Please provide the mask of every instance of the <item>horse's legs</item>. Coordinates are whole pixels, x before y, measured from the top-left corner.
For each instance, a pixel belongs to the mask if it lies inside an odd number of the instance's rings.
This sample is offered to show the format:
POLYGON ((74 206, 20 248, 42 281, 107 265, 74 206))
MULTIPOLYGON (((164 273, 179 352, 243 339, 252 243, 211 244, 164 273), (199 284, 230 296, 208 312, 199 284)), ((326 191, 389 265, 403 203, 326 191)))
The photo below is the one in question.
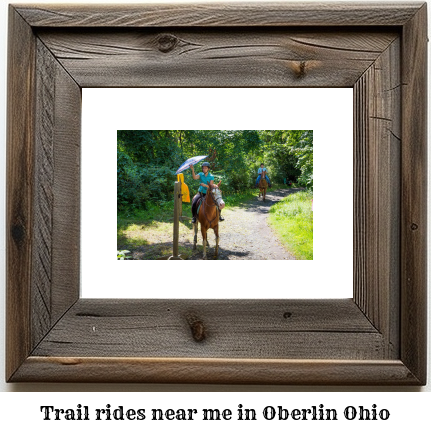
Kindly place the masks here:
POLYGON ((219 224, 216 224, 213 229, 216 237, 216 243, 214 257, 216 260, 218 256, 219 242, 218 225, 219 224))
POLYGON ((195 251, 197 247, 197 243, 198 227, 198 221, 195 221, 197 222, 193 224, 194 234, 194 244, 193 248, 195 251))
POLYGON ((203 241, 203 259, 206 259, 206 255, 207 237, 207 232, 201 224, 201 229, 203 241))

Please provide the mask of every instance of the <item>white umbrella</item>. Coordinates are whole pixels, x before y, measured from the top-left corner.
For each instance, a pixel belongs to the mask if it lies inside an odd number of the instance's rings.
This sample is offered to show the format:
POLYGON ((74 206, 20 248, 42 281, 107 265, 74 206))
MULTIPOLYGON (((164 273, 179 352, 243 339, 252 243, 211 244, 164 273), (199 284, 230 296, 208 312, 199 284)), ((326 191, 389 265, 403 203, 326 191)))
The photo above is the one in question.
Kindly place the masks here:
POLYGON ((176 174, 178 174, 190 167, 192 165, 194 165, 209 156, 196 156, 191 158, 190 158, 183 163, 176 172, 176 174))

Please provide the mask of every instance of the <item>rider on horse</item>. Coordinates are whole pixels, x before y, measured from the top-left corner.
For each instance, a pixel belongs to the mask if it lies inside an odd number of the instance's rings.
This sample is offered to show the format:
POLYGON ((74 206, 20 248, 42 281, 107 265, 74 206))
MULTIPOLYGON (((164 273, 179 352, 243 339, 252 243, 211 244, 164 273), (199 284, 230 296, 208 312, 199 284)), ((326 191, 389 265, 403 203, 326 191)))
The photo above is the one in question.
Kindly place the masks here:
POLYGON ((262 163, 261 162, 260 167, 258 170, 258 175, 255 186, 257 189, 262 175, 263 174, 265 174, 265 178, 268 183, 268 187, 272 187, 271 183, 267 175, 267 170, 264 166, 264 163, 262 163))
MULTIPOLYGON (((207 190, 211 187, 209 186, 214 184, 214 177, 209 171, 210 165, 207 161, 202 164, 202 172, 195 174, 193 165, 190 166, 192 171, 192 177, 196 180, 200 180, 200 186, 197 193, 194 197, 192 201, 192 223, 196 223, 198 200, 206 196, 207 190)), ((221 215, 221 210, 220 212, 219 221, 224 221, 224 219, 221 215)))

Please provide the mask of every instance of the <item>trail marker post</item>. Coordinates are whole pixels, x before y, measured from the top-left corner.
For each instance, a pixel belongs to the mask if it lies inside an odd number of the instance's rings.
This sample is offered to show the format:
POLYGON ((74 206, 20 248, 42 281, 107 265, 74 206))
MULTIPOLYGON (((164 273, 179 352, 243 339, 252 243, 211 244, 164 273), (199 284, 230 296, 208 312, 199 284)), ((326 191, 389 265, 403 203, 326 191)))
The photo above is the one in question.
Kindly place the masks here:
POLYGON ((158 260, 183 260, 179 254, 179 222, 185 220, 190 220, 190 217, 182 216, 182 186, 180 181, 176 181, 174 187, 174 206, 173 229, 173 251, 172 256, 168 257, 164 256, 157 259, 158 260))
POLYGON ((181 186, 181 182, 176 181, 174 188, 174 212, 173 235, 173 255, 167 260, 181 260, 181 258, 178 254, 179 246, 178 247, 179 237, 179 224, 180 214, 182 211, 182 203, 181 186))

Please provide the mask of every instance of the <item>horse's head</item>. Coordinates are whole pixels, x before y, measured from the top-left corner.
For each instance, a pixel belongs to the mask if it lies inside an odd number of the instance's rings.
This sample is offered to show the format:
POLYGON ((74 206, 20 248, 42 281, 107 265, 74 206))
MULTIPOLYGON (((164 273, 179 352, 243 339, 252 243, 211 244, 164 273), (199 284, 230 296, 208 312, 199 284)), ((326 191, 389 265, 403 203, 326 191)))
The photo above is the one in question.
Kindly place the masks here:
POLYGON ((220 183, 221 185, 221 180, 217 185, 212 185, 210 188, 210 192, 212 196, 213 199, 220 210, 221 210, 225 207, 225 203, 222 198, 222 193, 219 187, 220 183))

